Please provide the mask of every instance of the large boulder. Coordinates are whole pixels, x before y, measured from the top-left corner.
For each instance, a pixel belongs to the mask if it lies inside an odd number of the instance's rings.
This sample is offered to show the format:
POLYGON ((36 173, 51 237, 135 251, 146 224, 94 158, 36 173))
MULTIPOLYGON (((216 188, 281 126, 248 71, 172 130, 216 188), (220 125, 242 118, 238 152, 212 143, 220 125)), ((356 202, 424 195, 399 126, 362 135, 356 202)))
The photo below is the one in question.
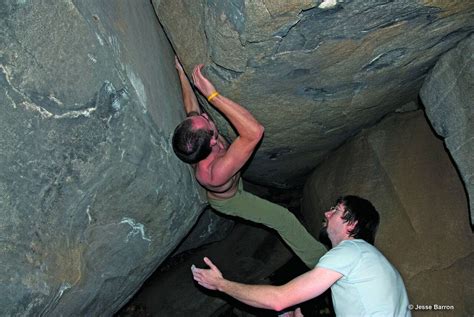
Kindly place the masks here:
POLYGON ((169 140, 174 127, 184 115, 178 79, 173 64, 173 52, 157 20, 150 1, 3 1, 0 7, 1 50, 0 55, 0 268, 0 316, 110 316, 126 302, 153 271, 172 251, 193 225, 203 207, 203 198, 190 169, 174 157, 169 140))
POLYGON ((303 206, 305 219, 315 235, 319 229, 323 214, 334 202, 339 195, 355 194, 370 199, 381 214, 381 223, 376 240, 376 245, 399 270, 404 279, 411 303, 423 305, 449 305, 448 311, 440 312, 453 315, 452 306, 456 315, 465 316, 474 314, 472 264, 474 260, 474 236, 467 221, 468 213, 467 199, 460 178, 441 142, 433 133, 422 111, 390 116, 373 128, 365 130, 352 140, 338 149, 314 171, 305 186, 303 206))
MULTIPOLYGON (((328 153, 362 128, 373 124, 387 114, 416 99, 425 76, 441 55, 474 31, 474 1, 369 1, 257 0, 253 1, 197 0, 188 1, 152 0, 156 11, 173 45, 188 71, 197 63, 206 63, 206 73, 216 85, 217 89, 246 107, 264 124, 266 131, 265 139, 245 175, 252 182, 283 188, 300 185, 308 174, 328 153)), ((230 135, 230 129, 220 119, 219 126, 230 135)))
POLYGON ((471 223, 474 227, 474 105, 474 34, 459 43, 457 47, 451 50, 441 57, 425 81, 420 92, 420 96, 425 106, 426 113, 435 130, 443 139, 458 168, 463 180, 470 202, 471 223))

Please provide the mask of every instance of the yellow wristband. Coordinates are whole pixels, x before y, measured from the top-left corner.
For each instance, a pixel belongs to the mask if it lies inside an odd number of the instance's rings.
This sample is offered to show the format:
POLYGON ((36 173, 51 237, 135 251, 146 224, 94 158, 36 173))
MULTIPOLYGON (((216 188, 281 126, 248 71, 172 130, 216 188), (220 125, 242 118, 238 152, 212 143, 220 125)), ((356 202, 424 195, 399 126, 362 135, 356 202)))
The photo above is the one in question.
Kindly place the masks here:
POLYGON ((220 94, 216 91, 215 90, 212 94, 207 97, 207 99, 209 102, 214 98, 220 94))

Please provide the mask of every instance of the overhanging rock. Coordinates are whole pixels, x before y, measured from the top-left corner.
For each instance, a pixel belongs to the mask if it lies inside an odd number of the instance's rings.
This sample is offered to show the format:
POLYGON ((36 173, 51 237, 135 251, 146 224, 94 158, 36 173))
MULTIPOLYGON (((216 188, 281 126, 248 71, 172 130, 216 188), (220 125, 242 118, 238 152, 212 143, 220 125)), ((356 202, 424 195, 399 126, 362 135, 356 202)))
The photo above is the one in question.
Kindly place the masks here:
MULTIPOLYGON (((367 1, 259 0, 251 1, 197 0, 193 1, 153 0, 155 9, 173 45, 188 71, 197 63, 205 63, 207 73, 219 91, 248 108, 265 126, 265 139, 245 175, 251 182, 284 188, 302 183, 310 171, 331 151, 363 128, 372 125, 385 115, 418 98, 419 90, 427 73, 442 54, 454 46, 474 30, 474 1, 367 1)), ((231 129, 220 120, 219 127, 231 135, 231 129)))
POLYGON ((99 316, 112 315, 137 289, 174 248, 192 226, 203 207, 203 200, 189 168, 174 157, 169 140, 174 127, 184 116, 178 79, 173 64, 173 53, 148 1, 78 1, 40 2, 10 1, 2 5, 0 71, 0 219, 0 282, 1 288, 0 315, 17 316, 66 316, 79 315, 99 316))
POLYGON ((474 34, 454 48, 441 57, 426 80, 420 92, 420 96, 425 106, 427 116, 430 120, 435 131, 442 137, 460 172, 469 198, 471 226, 474 224, 474 107, 474 34))

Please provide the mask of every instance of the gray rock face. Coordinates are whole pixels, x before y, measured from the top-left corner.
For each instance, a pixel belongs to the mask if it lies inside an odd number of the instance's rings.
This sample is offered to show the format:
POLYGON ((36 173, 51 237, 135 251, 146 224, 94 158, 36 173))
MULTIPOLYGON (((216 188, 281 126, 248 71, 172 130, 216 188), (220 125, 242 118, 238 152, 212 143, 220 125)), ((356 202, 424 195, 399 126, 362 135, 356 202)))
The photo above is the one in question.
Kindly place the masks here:
MULTIPOLYGON (((245 176, 253 182, 283 188, 297 185, 333 149, 362 128, 373 124, 385 115, 416 99, 425 76, 438 58, 474 30, 474 1, 337 1, 337 5, 330 5, 331 1, 298 0, 294 1, 273 0, 237 1, 198 0, 194 1, 154 0, 155 9, 173 45, 188 71, 197 63, 205 63, 207 73, 219 91, 248 108, 266 127, 266 136, 245 176)), ((221 130, 230 133, 229 127, 219 120, 221 130)))
POLYGON ((203 200, 189 168, 174 157, 169 140, 174 127, 183 116, 179 84, 173 64, 173 53, 148 1, 88 1, 32 2, 8 1, 1 4, 0 101, 0 283, 1 287, 0 316, 109 316, 122 305, 176 246, 193 225, 203 207, 203 200))
MULTIPOLYGON (((186 236, 204 207, 204 198, 189 168, 174 157, 169 142, 172 131, 184 115, 178 80, 173 64, 173 53, 148 0, 86 1, 66 0, 58 2, 36 1, 4 1, 0 6, 0 285, 0 316, 106 316, 114 313, 186 236)), ((207 74, 221 92, 247 107, 266 127, 265 139, 246 175, 252 182, 284 188, 295 186, 336 146, 390 112, 414 108, 404 106, 415 99, 426 74, 439 57, 473 32, 474 3, 470 1, 345 1, 333 6, 327 1, 298 0, 294 1, 267 0, 245 1, 198 0, 194 1, 154 0, 154 7, 188 72, 195 64, 205 62, 207 74)), ((431 120, 453 154, 472 199, 472 165, 468 156, 472 151, 472 95, 455 96, 454 92, 472 80, 472 38, 450 53, 463 62, 453 67, 452 73, 438 65, 440 76, 433 72, 422 93, 431 120), (457 79, 458 84, 443 96, 442 77, 457 79), (457 101, 463 106, 445 107, 457 101)), ((419 282, 410 284, 419 295, 428 281, 455 280, 456 287, 469 279, 466 266, 473 261, 464 239, 452 234, 450 242, 458 239, 461 247, 442 246, 448 257, 435 250, 423 253, 424 258, 442 258, 434 264, 441 274, 433 278, 429 271, 423 271, 407 258, 400 262, 403 271, 419 282)), ((206 213, 196 232, 183 246, 187 248, 207 238, 215 218, 206 213)), ((434 233, 457 230, 463 225, 449 220, 441 217, 450 226, 432 230, 434 233)), ((222 131, 232 137, 232 129, 214 112, 222 131)), ((445 209, 461 211, 462 197, 449 203, 445 209)), ((426 219, 403 220, 401 225, 416 227, 426 219)), ((422 198, 430 190, 417 188, 404 194, 419 193, 422 198)), ((398 147, 383 154, 388 157, 400 152, 398 147)), ((360 173, 364 178, 373 166, 368 165, 360 173)), ((375 137, 372 146, 385 148, 375 137)), ((453 303, 463 307, 461 294, 453 303)), ((397 249, 412 243, 406 238, 397 249)), ((429 243, 417 242, 418 251, 429 243)), ((344 167, 346 156, 337 160, 344 167)), ((435 165, 443 173, 451 170, 435 165)), ((420 258, 413 249, 409 256, 420 258)), ((432 239, 444 240, 442 233, 432 239)), ((415 213, 426 205, 416 205, 415 213)), ((446 286, 448 295, 456 292, 446 286)), ((391 228, 394 237, 399 227, 391 228)), ((382 167, 375 175, 384 175, 382 167)), ((412 196, 410 202, 422 201, 412 196)), ((438 292, 439 300, 447 297, 438 292)))
MULTIPOLYGON (((203 257, 209 257, 229 279, 249 283, 270 284, 268 277, 275 269, 285 264, 291 257, 291 253, 278 238, 276 234, 260 227, 238 223, 225 240, 202 247, 187 254, 183 254, 177 258, 165 262, 121 312, 118 316, 172 316, 176 317, 201 316, 230 316, 223 313, 227 310, 233 310, 228 304, 235 305, 235 302, 229 303, 229 298, 205 290, 197 285, 190 275, 190 268, 193 264, 199 267, 205 267, 203 257), (137 307, 143 309, 147 315, 133 312, 137 307)), ((253 309, 255 314, 241 312, 233 315, 239 316, 265 316, 270 314, 253 309)), ((237 305, 242 309, 245 305, 237 305)))
POLYGON ((207 244, 222 240, 227 237, 230 232, 233 228, 235 223, 231 217, 224 218, 222 214, 219 214, 208 206, 202 213, 194 226, 189 233, 184 239, 177 249, 173 252, 172 256, 177 255, 183 252, 194 249, 207 244))
POLYGON ((425 81, 420 92, 421 98, 426 108, 426 112, 435 130, 444 140, 446 145, 458 167, 464 183, 470 202, 471 225, 474 225, 474 118, 474 34, 458 44, 458 46, 442 56, 425 81))
POLYGON ((303 203, 305 220, 315 235, 319 230, 324 211, 333 205, 338 196, 353 194, 369 199, 381 214, 381 221, 375 244, 400 272, 405 282, 411 304, 423 303, 455 306, 444 314, 466 316, 474 314, 472 264, 474 260, 474 237, 466 218, 468 213, 467 200, 461 181, 441 141, 433 133, 422 112, 418 112, 389 116, 374 127, 363 131, 338 149, 314 171, 306 184, 303 203))

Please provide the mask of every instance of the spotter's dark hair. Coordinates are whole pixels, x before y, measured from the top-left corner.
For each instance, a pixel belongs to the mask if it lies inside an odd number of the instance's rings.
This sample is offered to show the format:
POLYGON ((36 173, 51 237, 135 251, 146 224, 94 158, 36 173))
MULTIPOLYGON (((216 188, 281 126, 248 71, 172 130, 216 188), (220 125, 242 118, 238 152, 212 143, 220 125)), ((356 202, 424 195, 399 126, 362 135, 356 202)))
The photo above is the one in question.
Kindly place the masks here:
POLYGON ((336 205, 337 204, 343 204, 346 209, 342 218, 345 222, 356 223, 355 227, 349 232, 349 235, 357 239, 362 239, 373 245, 375 241, 375 237, 380 221, 380 217, 378 212, 370 201, 360 197, 351 195, 338 198, 336 205))

